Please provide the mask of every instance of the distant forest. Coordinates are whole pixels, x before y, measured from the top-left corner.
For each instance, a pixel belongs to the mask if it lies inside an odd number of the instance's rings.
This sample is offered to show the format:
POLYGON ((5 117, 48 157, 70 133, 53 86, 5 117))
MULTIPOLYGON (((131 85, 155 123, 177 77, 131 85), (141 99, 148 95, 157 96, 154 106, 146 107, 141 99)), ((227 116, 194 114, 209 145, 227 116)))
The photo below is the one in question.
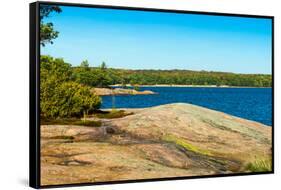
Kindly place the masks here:
POLYGON ((100 67, 89 67, 88 61, 83 61, 79 67, 72 67, 73 71, 73 76, 77 82, 90 86, 99 87, 106 87, 109 85, 119 84, 123 85, 127 84, 136 85, 154 85, 158 84, 177 85, 213 85, 220 86, 225 85, 232 86, 255 87, 272 87, 272 76, 267 74, 240 74, 221 72, 201 71, 179 70, 137 70, 119 69, 107 68, 106 64, 102 63, 100 67))

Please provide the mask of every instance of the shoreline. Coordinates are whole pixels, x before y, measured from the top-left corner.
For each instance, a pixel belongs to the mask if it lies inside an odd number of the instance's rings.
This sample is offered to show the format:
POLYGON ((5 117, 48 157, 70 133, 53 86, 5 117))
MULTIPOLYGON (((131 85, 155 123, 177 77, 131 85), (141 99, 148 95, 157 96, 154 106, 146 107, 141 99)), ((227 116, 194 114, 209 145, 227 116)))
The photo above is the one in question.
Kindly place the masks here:
POLYGON ((133 89, 118 88, 97 88, 95 87, 90 90, 96 94, 96 95, 103 96, 120 95, 146 95, 157 94, 154 92, 149 90, 145 90, 141 91, 133 89))
MULTIPOLYGON (((219 86, 213 85, 179 85, 171 84, 173 85, 162 84, 158 84, 156 85, 136 85, 139 87, 196 87, 201 88, 199 87, 210 88, 273 88, 271 87, 262 87, 246 86, 235 86, 223 85, 219 86)), ((116 85, 108 85, 111 87, 122 87, 122 85, 118 84, 114 84, 116 85)), ((127 84, 126 87, 133 87, 133 85, 127 84)))

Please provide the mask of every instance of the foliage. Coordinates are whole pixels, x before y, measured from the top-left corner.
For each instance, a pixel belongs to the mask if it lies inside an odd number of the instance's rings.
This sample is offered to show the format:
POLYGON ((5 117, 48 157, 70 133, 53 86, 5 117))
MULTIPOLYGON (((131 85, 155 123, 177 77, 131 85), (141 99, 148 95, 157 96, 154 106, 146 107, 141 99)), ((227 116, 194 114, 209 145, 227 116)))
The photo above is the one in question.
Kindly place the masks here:
POLYGON ((133 88, 134 90, 139 91, 140 89, 139 85, 134 85, 133 88))
POLYGON ((56 84, 54 85, 58 85, 62 82, 70 81, 72 76, 72 72, 71 65, 67 63, 65 63, 63 59, 57 58, 56 59, 50 56, 46 56, 42 55, 40 58, 40 77, 41 83, 48 82, 48 80, 50 80, 56 84))
POLYGON ((82 60, 80 67, 86 69, 84 70, 89 70, 89 64, 88 60, 84 60, 83 62, 82 60))
POLYGON ((262 160, 257 160, 251 163, 247 164, 246 169, 252 172, 263 172, 272 171, 272 162, 271 160, 267 160, 261 159, 262 160))
POLYGON ((72 69, 74 73, 78 82, 84 84, 97 87, 107 87, 108 85, 119 84, 125 86, 125 84, 130 84, 135 86, 140 85, 150 85, 163 84, 170 85, 174 84, 179 85, 212 85, 219 86, 226 85, 230 86, 259 87, 272 87, 272 76, 265 74, 240 74, 220 72, 195 71, 183 70, 134 70, 118 69, 108 68, 102 69, 102 67, 92 67, 87 70, 83 70, 81 67, 77 67, 72 69))
POLYGON ((41 114, 46 117, 51 118, 79 116, 86 113, 86 114, 90 111, 99 108, 101 103, 101 99, 90 91, 90 87, 80 84, 76 82, 72 81, 72 74, 71 65, 66 63, 61 59, 55 59, 49 56, 41 56, 40 71, 40 104, 41 114))
POLYGON ((52 5, 48 5, 40 4, 40 18, 41 20, 46 17, 49 17, 50 13, 55 12, 59 13, 61 12, 61 8, 58 6, 52 5))
POLYGON ((88 61, 83 61, 80 66, 80 67, 73 68, 74 77, 77 82, 85 85, 99 87, 107 87, 112 83, 112 79, 109 77, 106 64, 103 62, 100 67, 94 68, 90 68, 89 65, 88 61))
POLYGON ((59 6, 49 5, 40 5, 40 43, 43 47, 44 46, 48 43, 51 43, 52 45, 53 41, 52 40, 58 37, 59 32, 54 30, 53 23, 51 22, 45 23, 43 22, 44 18, 45 18, 49 17, 52 12, 60 13, 61 12, 61 8, 59 6))
POLYGON ((149 85, 162 84, 167 84, 190 85, 214 85, 219 86, 223 85, 236 86, 247 86, 266 87, 271 86, 271 75, 251 74, 240 74, 217 72, 196 71, 180 70, 147 70, 129 71, 128 69, 126 76, 128 77, 129 83, 134 84, 145 84, 149 85))
POLYGON ((103 69, 103 71, 107 69, 107 66, 105 62, 102 62, 101 66, 100 67, 102 71, 103 69))

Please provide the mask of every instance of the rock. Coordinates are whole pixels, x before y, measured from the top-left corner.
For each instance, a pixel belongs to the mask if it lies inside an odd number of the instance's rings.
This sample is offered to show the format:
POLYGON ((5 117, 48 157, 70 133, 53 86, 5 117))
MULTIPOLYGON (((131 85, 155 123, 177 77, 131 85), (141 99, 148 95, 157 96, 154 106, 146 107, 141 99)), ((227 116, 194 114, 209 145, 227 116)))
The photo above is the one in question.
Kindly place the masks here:
POLYGON ((108 88, 92 88, 92 92, 96 94, 97 95, 101 96, 116 95, 145 95, 154 94, 156 93, 148 90, 142 91, 137 91, 133 89, 128 89, 116 88, 112 89, 108 88))
POLYGON ((41 128, 41 140, 43 143, 48 142, 54 140, 60 139, 64 140, 69 141, 69 140, 74 141, 89 140, 87 139, 94 140, 98 140, 104 138, 106 134, 105 134, 103 129, 99 127, 82 127, 71 125, 58 125, 60 126, 54 125, 42 125, 41 128))
POLYGON ((272 152, 271 135, 271 127, 265 125, 201 107, 188 104, 177 103, 136 110, 135 114, 120 118, 106 120, 106 127, 99 128, 78 126, 41 126, 41 179, 42 185, 79 183, 136 179, 145 179, 167 177, 190 176, 250 172, 246 165, 261 160, 270 160, 272 152), (62 136, 68 136, 63 140, 62 136))

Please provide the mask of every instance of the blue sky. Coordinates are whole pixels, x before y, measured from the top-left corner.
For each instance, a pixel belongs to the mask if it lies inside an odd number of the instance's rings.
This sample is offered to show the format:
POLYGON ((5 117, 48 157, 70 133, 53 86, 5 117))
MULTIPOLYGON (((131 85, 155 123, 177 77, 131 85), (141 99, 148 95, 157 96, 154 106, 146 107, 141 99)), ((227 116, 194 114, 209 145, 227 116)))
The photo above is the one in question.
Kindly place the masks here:
POLYGON ((180 69, 195 70, 218 71, 241 73, 260 73, 271 74, 271 19, 216 16, 192 14, 183 14, 152 12, 122 10, 100 9, 80 7, 68 7, 62 6, 62 12, 59 14, 52 14, 44 22, 53 22, 54 28, 60 32, 58 38, 54 40, 54 44, 49 44, 41 48, 41 54, 47 54, 56 57, 60 57, 75 66, 80 64, 82 60, 87 59, 91 66, 98 66, 104 60, 108 67, 134 69, 180 69))

